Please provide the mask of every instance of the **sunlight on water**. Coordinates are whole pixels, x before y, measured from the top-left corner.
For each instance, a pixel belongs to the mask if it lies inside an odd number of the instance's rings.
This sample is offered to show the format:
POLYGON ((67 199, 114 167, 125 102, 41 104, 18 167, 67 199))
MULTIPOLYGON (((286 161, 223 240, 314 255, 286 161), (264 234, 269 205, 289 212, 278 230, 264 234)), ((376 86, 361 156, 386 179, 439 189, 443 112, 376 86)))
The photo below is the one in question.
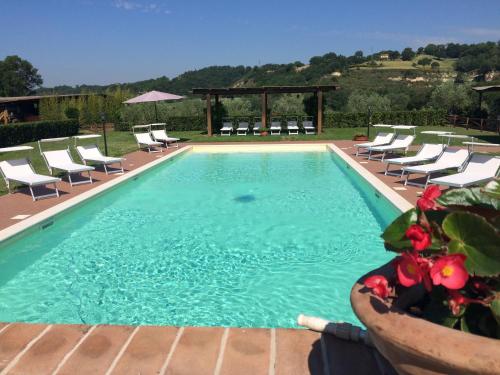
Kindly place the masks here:
POLYGON ((368 186, 360 186, 359 177, 349 175, 331 153, 189 154, 167 163, 55 220, 54 225, 5 246, 0 253, 0 321, 67 323, 87 323, 267 327, 294 327, 297 314, 302 313, 358 323, 349 305, 350 288, 360 275, 390 259, 380 239, 381 230, 397 213, 386 201, 374 198, 368 186))

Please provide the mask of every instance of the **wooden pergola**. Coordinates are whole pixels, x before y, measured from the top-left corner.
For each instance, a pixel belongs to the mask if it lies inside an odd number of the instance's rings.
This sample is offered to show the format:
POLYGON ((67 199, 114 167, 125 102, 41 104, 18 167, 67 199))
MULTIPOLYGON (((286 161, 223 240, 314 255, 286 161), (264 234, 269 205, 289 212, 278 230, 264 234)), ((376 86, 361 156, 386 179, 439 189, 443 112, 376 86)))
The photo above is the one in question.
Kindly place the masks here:
POLYGON ((261 119, 263 127, 267 127, 268 121, 268 94, 292 94, 311 93, 315 95, 317 99, 317 132, 321 133, 323 125, 323 93, 338 90, 340 87, 336 85, 317 85, 315 86, 269 86, 241 88, 194 88, 192 91, 194 95, 204 95, 207 106, 206 110, 207 124, 207 132, 209 136, 213 136, 212 101, 212 97, 215 98, 216 105, 218 104, 221 96, 228 96, 261 95, 261 119))
POLYGON ((490 86, 480 86, 472 87, 472 90, 476 91, 479 95, 478 102, 478 108, 481 109, 482 103, 483 93, 492 92, 500 92, 500 85, 494 85, 490 86))

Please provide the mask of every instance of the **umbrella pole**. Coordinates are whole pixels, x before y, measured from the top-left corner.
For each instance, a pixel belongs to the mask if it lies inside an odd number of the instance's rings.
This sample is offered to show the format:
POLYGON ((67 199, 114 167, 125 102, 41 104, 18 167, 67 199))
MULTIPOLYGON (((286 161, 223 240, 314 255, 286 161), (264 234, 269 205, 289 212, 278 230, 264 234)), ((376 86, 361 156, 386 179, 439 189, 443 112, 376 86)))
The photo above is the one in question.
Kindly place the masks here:
POLYGON ((157 108, 157 104, 158 103, 154 102, 155 109, 155 113, 156 123, 158 123, 158 115, 157 108))

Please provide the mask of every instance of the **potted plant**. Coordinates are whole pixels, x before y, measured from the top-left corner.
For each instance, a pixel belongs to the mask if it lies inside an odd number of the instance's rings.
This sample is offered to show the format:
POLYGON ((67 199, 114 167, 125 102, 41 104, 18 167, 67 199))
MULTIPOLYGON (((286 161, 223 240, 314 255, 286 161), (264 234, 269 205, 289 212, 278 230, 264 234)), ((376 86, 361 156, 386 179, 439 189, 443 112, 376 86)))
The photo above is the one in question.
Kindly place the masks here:
POLYGON ((375 346, 391 363, 400 374, 500 374, 500 251, 500 183, 494 180, 482 188, 456 189, 442 194, 437 186, 428 187, 417 202, 417 207, 406 212, 396 219, 382 234, 386 249, 398 253, 393 261, 363 277, 356 283, 351 292, 351 303, 356 314, 365 325, 375 346))
POLYGON ((260 135, 263 136, 268 136, 269 134, 269 129, 265 127, 264 127, 260 129, 260 135))
POLYGON ((355 134, 353 138, 353 141, 368 141, 369 139, 366 135, 362 133, 357 133, 359 134, 355 134))

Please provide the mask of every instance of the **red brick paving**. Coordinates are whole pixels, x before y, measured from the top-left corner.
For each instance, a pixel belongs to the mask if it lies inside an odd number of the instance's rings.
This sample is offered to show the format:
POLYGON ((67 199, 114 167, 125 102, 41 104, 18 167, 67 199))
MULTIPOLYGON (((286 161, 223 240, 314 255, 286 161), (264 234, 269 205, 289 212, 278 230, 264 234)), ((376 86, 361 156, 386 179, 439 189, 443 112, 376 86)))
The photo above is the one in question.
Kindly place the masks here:
POLYGON ((175 338, 181 330, 173 327, 159 327, 147 326, 135 327, 109 326, 53 325, 41 335, 48 326, 28 324, 13 324, 0 335, 1 374, 35 374, 39 375, 58 374, 215 374, 279 374, 294 375, 357 374, 362 375, 395 374, 382 357, 383 371, 379 368, 375 359, 375 350, 360 344, 340 340, 334 337, 305 330, 278 329, 201 328, 187 327, 175 346, 175 338), (227 339, 224 347, 222 338, 225 331, 227 339), (31 346, 23 354, 19 355, 27 346, 31 346), (164 366, 170 354, 169 366, 164 366), (271 351, 272 344, 276 350, 271 351))

